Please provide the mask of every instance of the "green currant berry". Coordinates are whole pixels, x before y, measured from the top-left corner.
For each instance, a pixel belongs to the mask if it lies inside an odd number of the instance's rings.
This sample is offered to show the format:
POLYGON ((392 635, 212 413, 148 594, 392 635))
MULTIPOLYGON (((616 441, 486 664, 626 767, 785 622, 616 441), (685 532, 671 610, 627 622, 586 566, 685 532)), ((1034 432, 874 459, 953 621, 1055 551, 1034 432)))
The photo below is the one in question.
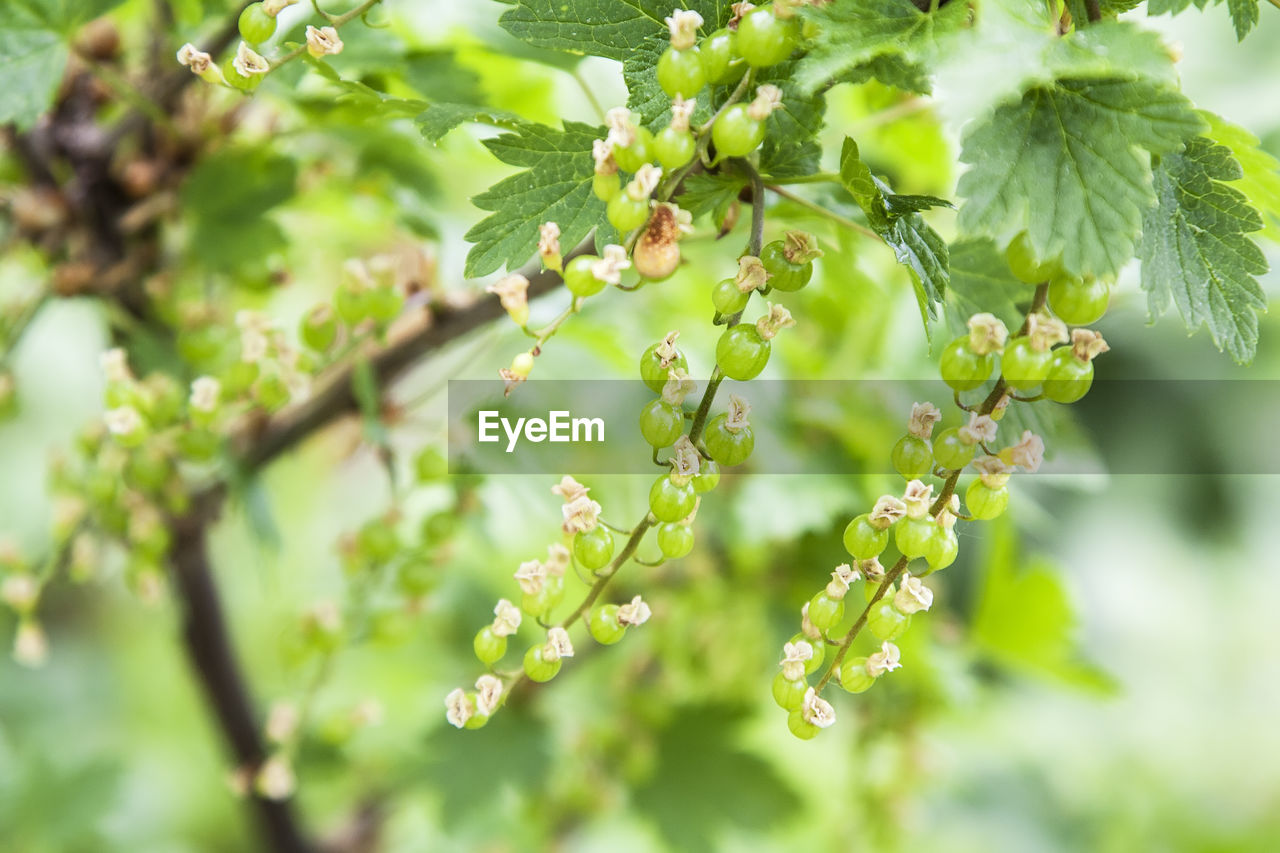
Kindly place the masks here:
POLYGON ((849 554, 857 560, 866 560, 877 556, 884 551, 888 543, 888 530, 878 528, 871 523, 869 514, 862 514, 850 521, 843 534, 843 544, 849 554))
POLYGON ((588 628, 593 638, 602 645, 612 645, 621 640, 625 633, 627 627, 619 623, 617 615, 619 605, 613 604, 607 604, 593 608, 588 617, 588 628))
POLYGON ((500 636, 494 633, 491 626, 486 626, 480 630, 474 638, 473 645, 474 651, 479 661, 487 665, 492 665, 502 658, 506 652, 508 641, 505 636, 500 636))
POLYGON ((334 295, 334 307, 341 320, 349 326, 356 326, 370 316, 372 307, 368 289, 357 287, 348 284, 344 284, 339 286, 334 295))
POLYGON ((593 194, 602 201, 608 202, 620 193, 622 188, 620 179, 616 173, 611 175, 597 174, 593 175, 592 188, 593 194))
POLYGON ((1094 323, 1105 314, 1109 304, 1110 290, 1105 281, 1092 277, 1083 279, 1067 276, 1058 276, 1050 284, 1047 296, 1050 309, 1065 323, 1075 326, 1082 326, 1094 323))
POLYGON ((677 356, 669 365, 663 366, 661 357, 657 351, 661 344, 654 344, 647 349, 640 359, 640 371, 641 377, 647 387, 655 393, 661 394, 668 380, 670 371, 677 368, 687 372, 688 368, 687 360, 683 353, 677 350, 677 356))
POLYGON ((735 62, 738 58, 736 50, 736 33, 726 28, 721 28, 704 39, 699 46, 699 52, 706 80, 713 84, 722 84, 738 78, 745 70, 745 63, 735 62))
POLYGON ((692 484, 677 485, 670 477, 664 475, 656 480, 651 488, 649 497, 650 511, 661 522, 677 522, 686 518, 694 509, 696 497, 692 484))
POLYGON ((819 727, 805 720, 800 709, 790 711, 788 715, 788 727, 792 734, 803 740, 810 740, 817 736, 820 731, 819 727))
POLYGON ((1003 376, 1007 384, 1013 389, 1025 391, 1039 386, 1047 376, 1052 358, 1051 351, 1040 351, 1033 348, 1029 337, 1023 336, 1012 339, 1006 346, 1002 358, 1003 376))
POLYGON ((670 447, 683 434, 685 420, 683 411, 678 407, 660 398, 650 402, 642 409, 639 421, 640 430, 645 440, 655 448, 670 447))
POLYGON ((669 171, 681 168, 691 162, 695 156, 697 144, 693 134, 688 130, 678 130, 669 126, 659 132, 654 138, 654 152, 657 160, 662 167, 669 171))
POLYGON ((824 590, 813 596, 809 602, 808 615, 810 622, 821 631, 828 632, 835 628, 843 618, 844 612, 844 605, 843 600, 830 598, 824 590))
POLYGON ((808 687, 807 682, 803 679, 792 681, 786 679, 782 673, 778 673, 773 681, 772 694, 775 701, 783 710, 792 711, 800 708, 808 687))
POLYGON ((1088 391, 1094 378, 1094 367, 1092 362, 1084 362, 1075 357, 1070 347, 1063 347, 1054 351, 1047 377, 1043 384, 1043 392, 1048 399, 1061 403, 1071 403, 1081 399, 1088 391))
POLYGON ((551 612, 562 600, 564 591, 562 579, 554 579, 548 578, 538 592, 533 594, 523 593, 520 608, 530 616, 545 621, 551 612))
MULTIPOLYGON (((476 730, 482 728, 488 723, 490 716, 476 712, 464 722, 464 727, 468 730, 476 730)), ((475 694, 470 694, 473 704, 475 700, 475 694)))
POLYGON ((826 643, 821 639, 815 639, 807 637, 801 633, 797 633, 791 637, 790 642, 795 643, 802 641, 809 643, 813 650, 813 656, 806 662, 805 669, 806 675, 812 674, 820 668, 825 657, 826 643))
POLYGON ((560 670, 562 663, 561 659, 549 660, 544 656, 544 647, 539 644, 528 649, 523 660, 523 667, 525 674, 534 682, 546 682, 551 680, 560 670))
POLYGON ((895 525, 895 543, 899 551, 910 560, 924 556, 927 550, 930 539, 938 526, 934 520, 929 518, 914 519, 904 518, 895 525))
POLYGON ((902 437, 893 448, 891 457, 895 470, 907 480, 920 479, 928 475, 933 470, 934 453, 928 441, 915 435, 909 434, 902 437))
POLYGON ((253 383, 257 381, 261 371, 258 363, 238 360, 226 368, 219 377, 222 382, 223 400, 233 400, 249 392, 253 383))
POLYGON ((950 470, 960 470, 971 461, 975 453, 975 447, 960 441, 958 428, 949 428, 938 435, 934 442, 934 457, 942 468, 950 470))
POLYGON ((207 461, 215 456, 221 445, 221 438, 214 432, 204 429, 193 429, 182 431, 178 437, 178 450, 184 458, 195 461, 207 461))
POLYGON ((444 455, 435 447, 426 447, 415 456, 414 464, 417 481, 424 484, 436 481, 448 475, 448 462, 444 455))
POLYGON ((404 308, 405 296, 392 286, 379 286, 370 290, 368 296, 368 307, 369 315, 380 324, 385 325, 395 320, 404 308))
POLYGON ((719 157, 742 157, 753 151, 763 142, 765 134, 764 123, 750 117, 746 105, 739 103, 730 106, 717 118, 712 128, 712 139, 719 157))
POLYGON ((758 376, 768 362, 771 348, 770 341, 763 338, 755 324, 740 323, 726 330, 719 339, 716 350, 716 360, 721 369, 729 378, 741 381, 749 380, 758 376))
POLYGON ((624 192, 620 192, 607 202, 606 216, 611 225, 620 232, 627 233, 639 228, 648 221, 650 210, 648 200, 636 201, 624 192))
POLYGON ((712 460, 703 459, 698 474, 693 477, 692 482, 696 493, 701 494, 711 491, 718 485, 720 478, 720 471, 719 464, 712 460))
POLYGON ((570 260, 565 268, 563 279, 568 290, 574 295, 580 297, 589 297, 601 291, 605 287, 605 282, 595 276, 592 270, 593 265, 600 260, 598 256, 592 255, 581 255, 570 260))
POLYGON ((679 559, 687 555, 692 551, 694 544, 694 535, 692 527, 681 522, 660 524, 657 531, 657 542, 660 549, 666 559, 679 559))
POLYGON ((882 600, 873 606, 868 614, 866 625, 876 639, 883 641, 896 639, 906 632, 910 624, 910 617, 901 613, 894 608, 890 602, 882 600))
POLYGON ((300 336, 305 345, 316 352, 326 352, 332 345, 336 338, 338 327, 337 320, 333 308, 327 304, 320 304, 311 309, 302 319, 300 326, 300 336))
POLYGON ((458 514, 448 510, 442 510, 426 516, 421 524, 420 533, 424 545, 434 547, 446 541, 452 537, 458 526, 458 514))
POLYGON ((234 64, 234 57, 229 56, 222 64, 221 68, 224 78, 228 84, 234 88, 244 92, 250 92, 256 89, 261 83, 265 75, 258 74, 246 75, 241 74, 234 64))
POLYGON ((750 292, 744 293, 739 289, 735 280, 731 278, 722 280, 712 290, 712 301, 716 311, 725 316, 737 314, 745 308, 750 298, 750 292))
POLYGON ((951 565, 957 559, 959 548, 958 539, 954 531, 936 524, 936 530, 928 543, 924 557, 929 565, 930 571, 939 571, 951 565))
POLYGON ((781 241, 774 241, 764 246, 760 256, 761 261, 770 277, 766 281, 772 289, 785 292, 793 292, 802 289, 811 279, 813 268, 812 261, 801 264, 792 263, 785 255, 785 243, 781 241))
POLYGON ((1007 487, 1002 487, 998 489, 991 489, 978 479, 973 481, 966 490, 964 502, 972 518, 980 520, 988 520, 996 518, 1004 512, 1008 505, 1009 495, 1007 487))
POLYGON ((635 138, 631 145, 624 147, 614 146, 614 159, 620 168, 628 172, 634 173, 643 165, 652 161, 652 149, 653 137, 650 131, 642 126, 637 126, 635 138))
POLYGON ((864 656, 847 659, 842 665, 839 674, 840 685, 847 691, 855 694, 864 692, 872 686, 876 679, 870 675, 867 669, 868 658, 864 656))
POLYGON ((258 2, 245 7, 238 20, 238 27, 241 37, 247 42, 254 45, 260 44, 266 41, 275 33, 277 26, 277 20, 265 11, 263 3, 258 2))
POLYGON ((576 533, 572 545, 573 556, 582 567, 593 571, 602 568, 609 563, 613 555, 614 543, 612 533, 600 523, 589 530, 576 533))
POLYGON ((377 565, 387 563, 400 552, 402 546, 394 525, 388 518, 375 518, 361 527, 357 534, 356 541, 360 554, 368 563, 377 565))
POLYGON ((656 67, 656 77, 660 86, 669 97, 679 96, 691 100, 707 84, 698 46, 682 50, 668 47, 659 58, 656 67))
POLYGON ((949 386, 960 391, 972 390, 982 385, 991 375, 994 362, 992 354, 978 355, 971 350, 968 336, 963 336, 954 340, 944 348, 940 361, 940 372, 943 379, 949 386))
POLYGON ((253 390, 255 399, 262 408, 271 413, 278 411, 288 404, 290 397, 289 389, 280 375, 274 372, 259 377, 258 381, 254 383, 253 390))
POLYGON ((1039 259, 1033 247, 1028 233, 1024 231, 1012 240, 1006 250, 1006 258, 1013 276, 1026 283, 1036 285, 1048 282, 1060 274, 1060 265, 1057 259, 1046 261, 1039 259))
POLYGON ((738 24, 736 46, 738 52, 751 67, 766 67, 776 65, 786 60, 795 48, 799 39, 800 29, 798 19, 779 19, 768 5, 755 8, 740 19, 738 24))
POLYGON ((733 467, 743 463, 751 454, 754 448, 754 434, 749 425, 733 430, 727 427, 727 414, 722 413, 714 417, 708 422, 704 432, 704 443, 713 460, 724 467, 733 467))

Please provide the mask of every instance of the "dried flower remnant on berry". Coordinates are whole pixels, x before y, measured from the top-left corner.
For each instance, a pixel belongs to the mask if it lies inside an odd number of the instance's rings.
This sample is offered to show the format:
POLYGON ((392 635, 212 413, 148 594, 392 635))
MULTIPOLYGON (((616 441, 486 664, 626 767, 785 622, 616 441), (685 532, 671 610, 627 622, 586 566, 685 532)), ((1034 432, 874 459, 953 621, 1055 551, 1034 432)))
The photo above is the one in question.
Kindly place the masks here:
POLYGON ((784 678, 790 681, 796 681, 802 679, 805 674, 806 663, 814 657, 814 649, 811 643, 802 640, 794 642, 788 642, 784 644, 784 654, 780 664, 782 672, 784 678))
POLYGON ((739 269, 735 277, 735 283, 739 291, 743 293, 749 293, 754 290, 761 290, 766 286, 769 275, 762 262, 757 256, 745 255, 739 258, 739 269))
POLYGON ((1043 312, 1036 312, 1028 316, 1028 329, 1027 333, 1032 349, 1041 352, 1047 352, 1056 344, 1068 342, 1068 329, 1064 322, 1043 312))
POLYGON ((669 30, 671 47, 677 50, 686 50, 694 46, 697 40, 697 29, 703 25, 703 18, 698 12, 678 9, 664 19, 669 30))
POLYGON ((551 486, 551 493, 561 496, 566 503, 571 503, 579 498, 584 497, 589 493, 590 489, 577 481, 569 475, 565 475, 558 484, 551 486))
POLYGON ((992 314, 988 313, 974 314, 968 321, 969 337, 969 346, 972 352, 980 356, 1003 350, 1008 338, 1008 330, 1004 323, 992 314))
POLYGON ((680 406, 688 396, 696 390, 696 382, 690 378, 685 370, 679 367, 668 370, 668 381, 664 384, 661 396, 663 400, 675 406, 680 406))
POLYGON ((642 600, 641 596, 637 595, 628 603, 619 605, 616 616, 619 624, 626 626, 639 626, 648 621, 651 616, 651 611, 647 603, 642 600))
POLYGON ((192 43, 186 43, 178 50, 176 56, 178 62, 182 65, 189 68, 194 74, 207 82, 217 84, 225 83, 225 78, 221 69, 213 60, 212 56, 208 53, 197 49, 192 43))
POLYGON ((881 650, 869 656, 866 665, 868 673, 877 678, 886 673, 891 672, 901 667, 899 647, 890 642, 886 641, 882 643, 881 650))
POLYGON ((484 716, 491 716, 499 707, 503 691, 503 682, 497 677, 490 674, 485 674, 480 676, 475 685, 476 689, 476 696, 475 700, 477 712, 484 716))
POLYGON ((559 271, 562 266, 562 253, 560 241, 561 230, 556 222, 546 222, 539 226, 539 233, 538 252, 544 266, 549 269, 559 271))
POLYGON ((764 121, 776 110, 782 107, 782 92, 780 88, 772 84, 763 84, 757 88, 755 97, 747 108, 747 116, 756 121, 764 121))
POLYGON ((801 632, 805 637, 816 641, 822 639, 822 632, 814 625, 809 617, 809 612, 810 602, 806 601, 801 608, 801 632))
MULTIPOLYGON (((607 127, 609 128, 606 141, 615 148, 626 148, 634 143, 637 133, 637 128, 632 117, 631 111, 625 107, 614 107, 607 112, 605 118, 607 127)), ((597 157, 597 167, 599 164, 599 157, 597 157)))
POLYGON ((271 70, 270 63, 263 57, 251 49, 247 43, 241 41, 232 65, 237 72, 244 77, 264 75, 271 70))
POLYGON ((991 455, 986 455, 978 458, 972 463, 979 476, 980 481, 987 487, 991 489, 998 489, 1007 485, 1013 470, 1012 465, 1008 464, 998 457, 991 455))
POLYGON ((796 230, 791 230, 784 233, 784 242, 783 255, 789 263, 800 266, 810 263, 818 258, 822 257, 824 253, 818 245, 816 236, 808 232, 796 230))
POLYGON ((901 613, 908 615, 929 610, 933 602, 933 592, 921 582, 920 578, 907 573, 893 599, 893 607, 901 613))
POLYGON ((880 497, 869 515, 869 520, 872 525, 880 529, 886 529, 902 518, 907 515, 907 505, 900 499, 894 496, 886 495, 880 497))
POLYGON ((926 440, 931 437, 933 426, 943 418, 940 410, 930 402, 917 402, 913 404, 908 424, 908 432, 912 435, 926 440))
POLYGON ((541 593, 544 587, 547 575, 544 565, 539 560, 523 561, 513 576, 525 594, 533 596, 541 593))
POLYGON ((584 495, 565 504, 562 509, 564 519, 563 528, 567 533, 587 532, 596 526, 601 509, 600 504, 584 495))
POLYGON ((193 381, 189 398, 189 406, 196 411, 208 414, 212 413, 217 409, 221 393, 221 384, 218 379, 208 376, 202 376, 193 381))
POLYGON ((337 31, 334 27, 330 26, 319 28, 308 25, 305 31, 305 37, 307 52, 314 58, 319 58, 326 55, 337 55, 344 49, 344 44, 337 31))
POLYGON ((860 579, 860 575, 848 564, 840 564, 832 573, 832 580, 826 585, 826 595, 833 600, 840 600, 844 598, 853 583, 860 579))
POLYGON ((809 687, 806 692, 801 707, 801 713, 805 721, 819 728, 827 728, 837 722, 833 706, 825 700, 819 697, 813 687, 809 687))
POLYGON ((991 442, 996 438, 998 427, 996 421, 989 416, 971 412, 969 423, 958 430, 958 436, 961 442, 968 445, 973 445, 991 442))
POLYGON ((604 247, 601 258, 591 264, 591 274, 598 280, 608 284, 617 285, 621 283, 621 273, 631 267, 631 262, 628 258, 626 249, 619 245, 611 244, 604 247))
POLYGON ((261 766, 255 778, 255 787, 259 794, 268 799, 275 800, 284 800, 291 796, 296 791, 296 778, 288 758, 280 753, 268 758, 261 766))
POLYGON ((749 402, 736 394, 730 394, 726 419, 724 423, 725 428, 731 432, 738 432, 749 427, 749 416, 752 408, 749 402))
POLYGON ((1018 443, 1004 449, 1000 453, 1000 459, 1008 464, 1020 467, 1029 472, 1033 473, 1039 469, 1042 463, 1045 447, 1042 439, 1027 429, 1022 435, 1018 443))
POLYGON ((661 167, 646 163, 639 168, 624 190, 628 197, 636 201, 644 201, 649 199, 661 180, 663 171, 661 167))
POLYGON ((528 320, 529 313, 527 295, 529 280, 523 275, 516 273, 504 277, 486 288, 486 292, 497 295, 501 305, 518 325, 523 326, 528 320))
POLYGON ((768 313, 757 320, 756 327, 761 338, 767 341, 775 337, 780 330, 792 327, 796 325, 795 321, 788 310, 782 304, 768 303, 768 313))
POLYGON ((594 161, 594 173, 598 175, 609 176, 616 174, 619 169, 613 155, 613 140, 609 139, 598 139, 593 141, 592 153, 594 161))
POLYGON ((559 543, 553 543, 548 546, 548 557, 544 565, 549 577, 559 577, 564 575, 570 562, 570 552, 565 546, 559 543))
POLYGON ((918 480, 912 480, 907 483, 904 493, 903 500, 906 516, 913 519, 924 518, 933 500, 933 486, 918 480))
POLYGON ((569 635, 565 629, 559 626, 548 629, 547 641, 544 647, 544 656, 546 660, 554 661, 574 656, 574 650, 569 635))
POLYGON ((1075 358, 1082 362, 1088 363, 1101 354, 1109 351, 1110 347, 1099 332, 1083 328, 1072 329, 1071 338, 1072 352, 1075 358))
POLYGON ((475 714, 476 709, 472 701, 462 688, 455 688, 445 697, 446 713, 446 718, 449 723, 460 729, 464 727, 469 719, 475 714))
POLYGON ((865 578, 868 584, 878 585, 883 582, 886 576, 886 572, 878 557, 873 557, 858 562, 858 570, 862 577, 865 578))
POLYGON ((678 95, 672 100, 670 127, 674 130, 683 132, 689 130, 692 115, 696 106, 696 100, 686 99, 678 95))

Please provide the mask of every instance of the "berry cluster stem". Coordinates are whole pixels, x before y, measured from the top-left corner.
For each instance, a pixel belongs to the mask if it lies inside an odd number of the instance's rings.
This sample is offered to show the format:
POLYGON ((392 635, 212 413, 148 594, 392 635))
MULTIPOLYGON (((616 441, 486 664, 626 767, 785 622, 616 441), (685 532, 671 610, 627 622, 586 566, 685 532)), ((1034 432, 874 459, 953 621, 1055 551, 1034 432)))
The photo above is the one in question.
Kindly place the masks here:
POLYGON ((845 635, 832 662, 816 685, 814 691, 820 694, 827 684, 838 671, 846 656, 850 647, 869 617, 871 609, 886 595, 887 591, 898 579, 905 570, 908 564, 907 557, 900 557, 887 573, 885 577, 863 610, 845 635))

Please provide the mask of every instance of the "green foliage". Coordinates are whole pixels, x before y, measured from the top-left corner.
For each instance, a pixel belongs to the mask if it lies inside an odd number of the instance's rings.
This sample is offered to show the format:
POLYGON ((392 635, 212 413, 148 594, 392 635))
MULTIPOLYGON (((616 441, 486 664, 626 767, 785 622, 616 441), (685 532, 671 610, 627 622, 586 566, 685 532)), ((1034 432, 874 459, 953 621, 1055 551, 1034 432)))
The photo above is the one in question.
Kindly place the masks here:
POLYGON ((1261 235, 1280 243, 1280 162, 1260 146, 1258 139, 1246 130, 1228 122, 1212 113, 1201 111, 1201 115, 1209 124, 1208 137, 1231 150, 1232 155, 1241 168, 1241 175, 1232 185, 1246 196, 1250 204, 1262 214, 1264 225, 1261 235))
POLYGON ((925 196, 896 195, 872 174, 868 166, 861 160, 856 142, 846 138, 841 152, 840 165, 841 182, 861 207, 871 228, 892 248, 898 261, 911 271, 922 316, 928 330, 928 320, 938 318, 938 308, 944 299, 949 279, 949 262, 946 242, 924 221, 918 212, 934 207, 951 205, 946 200, 925 196))
POLYGON ((1175 303, 1190 330, 1205 324, 1219 349, 1225 349, 1239 364, 1251 361, 1256 351, 1258 335, 1257 312, 1266 310, 1265 296, 1254 276, 1265 274, 1269 267, 1261 251, 1247 235, 1262 229, 1263 221, 1242 192, 1223 183, 1240 179, 1244 173, 1229 149, 1201 136, 1191 139, 1183 152, 1158 158, 1154 163, 1154 184, 1158 202, 1144 217, 1144 234, 1138 251, 1142 262, 1142 287, 1148 291, 1150 313, 1155 317, 1175 303))
POLYGON ((237 148, 226 149, 204 159, 190 175, 181 190, 182 201, 192 220, 191 248, 195 259, 212 270, 231 271, 259 263, 269 254, 286 245, 285 234, 269 215, 271 209, 288 200, 295 192, 296 168, 294 161, 263 148, 237 148))
POLYGON ((804 8, 803 15, 819 27, 810 50, 800 63, 796 73, 797 86, 806 91, 814 91, 830 83, 858 77, 875 59, 882 62, 871 66, 875 77, 893 85, 909 80, 914 88, 922 82, 921 65, 926 67, 944 39, 965 25, 969 12, 964 3, 948 3, 931 12, 922 11, 910 0, 846 0, 840 2, 804 8))
MULTIPOLYGON (((1259 21, 1259 0, 1212 0, 1213 5, 1220 5, 1225 1, 1238 40, 1243 40, 1259 21)), ((1174 15, 1186 10, 1192 4, 1193 0, 1149 0, 1147 8, 1148 14, 1153 15, 1169 14, 1174 15)), ((1194 0, 1196 7, 1203 10, 1210 4, 1210 0, 1194 0)))
POLYGON ((773 83, 782 89, 782 108, 771 115, 766 123, 766 138, 761 150, 760 169, 771 178, 783 178, 810 174, 818 169, 821 152, 816 137, 822 126, 826 105, 824 95, 804 92, 794 82, 795 63, 782 63, 759 77, 759 83, 773 83))
POLYGON ((467 255, 466 274, 473 277, 488 274, 504 265, 513 270, 529 260, 536 248, 540 223, 551 221, 560 224, 562 244, 572 247, 598 227, 602 243, 613 232, 604 219, 604 204, 591 193, 594 164, 591 154, 592 142, 603 135, 602 129, 575 122, 565 122, 563 130, 527 123, 484 143, 498 160, 527 170, 503 180, 472 200, 481 209, 495 211, 467 232, 466 239, 475 244, 467 255))
MULTIPOLYGON (((632 52, 644 49, 654 35, 666 32, 665 18, 671 14, 673 4, 664 0, 517 0, 513 8, 503 13, 499 24, 514 36, 534 46, 625 61, 632 52)), ((693 0, 679 4, 684 8, 699 12, 704 20, 703 32, 708 33, 728 17, 729 2, 725 0, 693 0)))
POLYGON ((117 6, 120 0, 13 0, 0 15, 0 124, 13 122, 21 129, 28 128, 49 105, 61 79, 68 55, 65 43, 79 26, 117 6))
POLYGON ((452 130, 465 123, 478 122, 513 131, 520 131, 526 126, 526 122, 515 114, 507 111, 475 106, 470 104, 452 103, 434 103, 418 116, 416 120, 424 137, 429 141, 434 143, 439 141, 452 130))
POLYGON ((988 238, 958 240, 949 245, 950 277, 947 306, 953 329, 958 334, 964 329, 966 320, 976 313, 989 312, 1001 319, 1009 327, 1016 328, 1021 322, 1025 302, 1029 299, 1030 289, 1011 274, 1006 258, 988 238))
POLYGON ((770 765, 757 756, 743 750, 737 743, 740 729, 747 716, 745 709, 721 704, 677 707, 670 724, 657 735, 654 776, 635 790, 637 808, 652 818, 668 842, 680 850, 715 850, 718 835, 727 829, 736 828, 760 832, 775 826, 797 807, 798 797, 770 765))
POLYGON ((960 209, 959 224, 964 234, 992 236, 1001 246, 1025 229, 1039 257, 1061 257, 1064 268, 1072 274, 1103 275, 1114 273, 1132 257, 1145 210, 1154 202, 1147 153, 1158 155, 1175 151, 1203 125, 1184 96, 1147 80, 1063 80, 1057 86, 1032 88, 1017 103, 1007 104, 965 135, 961 159, 972 167, 961 179, 958 192, 967 198, 960 209))

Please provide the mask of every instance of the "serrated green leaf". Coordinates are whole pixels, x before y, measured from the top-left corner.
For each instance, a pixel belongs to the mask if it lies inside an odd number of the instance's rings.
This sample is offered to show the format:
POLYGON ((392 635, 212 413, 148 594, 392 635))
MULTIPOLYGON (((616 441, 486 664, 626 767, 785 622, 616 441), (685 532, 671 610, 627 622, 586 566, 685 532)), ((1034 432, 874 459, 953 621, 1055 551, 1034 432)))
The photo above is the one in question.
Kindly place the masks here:
POLYGON ((428 105, 426 101, 393 97, 377 90, 362 82, 345 79, 327 62, 304 53, 300 56, 308 65, 322 77, 336 85, 344 93, 336 100, 352 102, 365 106, 374 107, 378 113, 389 115, 412 115, 422 112, 428 105))
POLYGON ((825 96, 801 91, 794 83, 795 62, 787 62, 770 69, 758 77, 758 83, 772 83, 782 89, 782 107, 771 114, 766 123, 766 134, 760 156, 760 170, 772 178, 787 178, 810 174, 819 170, 821 150, 815 138, 822 127, 826 106, 825 96))
POLYGON ((36 26, 22 26, 21 17, 0 23, 0 124, 14 122, 21 131, 29 128, 48 107, 60 82, 67 59, 67 51, 60 36, 49 30, 36 26))
POLYGON ((812 92, 839 80, 858 66, 884 55, 896 55, 913 64, 927 64, 926 60, 935 54, 939 41, 962 28, 968 20, 969 12, 966 4, 954 2, 941 5, 934 11, 923 11, 910 0, 843 0, 831 4, 801 7, 801 14, 818 29, 796 71, 796 85, 803 91, 812 92))
MULTIPOLYGON (((664 20, 677 5, 670 0, 520 0, 498 20, 500 25, 517 38, 534 46, 625 61, 632 52, 641 49, 654 34, 668 31, 664 20)), ((704 19, 703 34, 709 33, 729 17, 730 0, 685 0, 680 6, 700 13, 704 19)))
POLYGON ((927 336, 931 334, 929 320, 938 318, 938 306, 944 299, 949 279, 949 257, 946 242, 926 223, 917 211, 940 205, 950 206, 949 202, 927 196, 897 196, 882 182, 876 178, 862 160, 854 140, 846 138, 841 151, 840 164, 841 183, 863 210, 870 226, 893 249, 896 259, 910 270, 927 336))
POLYGON ((1238 40, 1242 40, 1259 21, 1259 5, 1258 0, 1226 0, 1229 11, 1238 40))
POLYGON ((1072 274, 1103 275, 1114 273, 1132 257, 1144 213, 1154 202, 1148 154, 1172 153, 1204 126, 1182 94, 1146 80, 1068 80, 1051 87, 1036 87, 1016 103, 1005 105, 965 135, 960 159, 971 166, 959 181, 959 194, 966 197, 958 216, 962 234, 991 236, 1001 246, 1025 229, 1039 257, 1061 257, 1064 268, 1072 274))
POLYGON ((597 227, 606 243, 613 234, 604 217, 605 205, 590 191, 595 167, 591 152, 593 140, 603 137, 604 129, 567 121, 562 130, 526 122, 512 131, 485 141, 485 146, 502 162, 527 169, 501 181, 472 200, 477 207, 494 212, 467 232, 466 239, 474 244, 467 257, 465 273, 469 277, 483 276, 505 265, 511 270, 525 263, 535 252, 540 224, 552 220, 560 226, 562 244, 573 247, 597 227))
POLYGON ((258 148, 228 148, 204 158, 188 177, 180 191, 184 211, 192 218, 193 230, 190 242, 194 256, 211 269, 234 270, 260 261, 286 244, 285 234, 267 214, 294 195, 297 169, 293 160, 258 148))
POLYGON ((437 143, 452 130, 465 123, 480 123, 512 131, 519 131, 530 124, 512 112, 467 104, 437 103, 431 105, 415 119, 425 139, 433 143, 437 143))
POLYGON ((1019 303, 1030 301, 1033 290, 1013 276, 1003 254, 989 238, 957 240, 949 245, 950 286, 947 303, 948 312, 953 330, 958 333, 973 314, 983 312, 992 313, 1010 326, 1015 328, 1021 321, 1024 313, 1019 303))
POLYGON ((1225 349, 1238 364, 1251 361, 1257 349, 1258 313, 1266 309, 1266 299, 1255 277, 1269 270, 1264 255, 1247 235, 1262 229, 1262 217, 1250 206, 1244 194, 1223 182, 1238 180, 1244 174, 1228 148, 1201 136, 1190 140, 1183 152, 1159 157, 1154 164, 1154 183, 1159 204, 1146 215, 1139 255, 1142 260, 1142 286, 1148 292, 1150 313, 1154 318, 1175 304, 1190 330, 1206 324, 1218 349, 1225 349))
POLYGON ((683 182, 683 191, 676 200, 681 209, 689 211, 694 217, 717 210, 736 199, 747 182, 745 178, 730 173, 719 172, 689 175, 683 182))
POLYGON ((915 94, 931 94, 932 85, 925 67, 900 55, 880 55, 851 68, 832 81, 836 83, 862 84, 874 80, 891 87, 915 94))
POLYGON ((1220 144, 1227 146, 1241 167, 1243 176, 1232 184, 1245 195, 1251 204, 1263 215, 1264 227, 1260 234, 1280 243, 1280 163, 1262 148, 1258 139, 1245 129, 1230 123, 1211 113, 1201 111, 1200 115, 1207 120, 1210 128, 1207 136, 1220 144))

